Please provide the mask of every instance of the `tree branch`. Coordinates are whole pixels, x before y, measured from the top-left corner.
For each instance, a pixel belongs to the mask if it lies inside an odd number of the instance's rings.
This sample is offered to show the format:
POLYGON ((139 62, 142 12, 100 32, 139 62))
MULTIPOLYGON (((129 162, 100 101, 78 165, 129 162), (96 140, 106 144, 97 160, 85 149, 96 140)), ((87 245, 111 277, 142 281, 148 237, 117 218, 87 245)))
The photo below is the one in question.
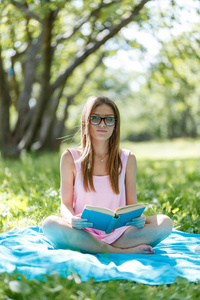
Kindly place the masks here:
POLYGON ((147 2, 152 1, 150 0, 142 0, 139 5, 136 6, 133 10, 129 12, 119 24, 111 26, 110 28, 105 30, 98 35, 95 41, 90 43, 87 45, 75 55, 74 60, 71 61, 71 63, 66 69, 57 79, 51 86, 52 92, 66 81, 69 76, 71 75, 75 68, 81 64, 89 55, 93 53, 110 39, 118 33, 121 29, 127 25, 138 15, 140 11, 147 2))
POLYGON ((81 20, 77 22, 79 23, 72 29, 58 38, 56 42, 53 47, 55 47, 61 42, 71 38, 83 25, 84 24, 92 17, 98 14, 101 10, 103 8, 109 7, 111 5, 121 2, 121 0, 115 0, 108 3, 105 3, 103 2, 95 9, 89 14, 80 19, 81 20))
POLYGON ((18 8, 29 18, 35 19, 36 20, 41 23, 42 23, 42 21, 34 12, 30 11, 28 7, 25 5, 14 0, 11 0, 11 2, 14 6, 18 8))
POLYGON ((88 73, 87 72, 83 80, 80 84, 79 86, 74 93, 68 96, 70 98, 75 98, 76 95, 80 93, 84 86, 87 81, 91 75, 98 67, 102 62, 103 58, 105 57, 105 53, 103 52, 94 66, 88 73))
MULTIPOLYGON (((67 117, 68 109, 69 106, 73 101, 76 95, 78 95, 82 90, 87 81, 91 75, 98 67, 102 62, 103 59, 105 55, 105 53, 102 53, 102 54, 92 69, 87 73, 86 74, 83 80, 77 88, 75 92, 67 97, 67 101, 64 112, 64 116, 62 120, 63 127, 64 127, 64 123, 67 117)), ((60 134, 61 136, 61 131, 60 134)))

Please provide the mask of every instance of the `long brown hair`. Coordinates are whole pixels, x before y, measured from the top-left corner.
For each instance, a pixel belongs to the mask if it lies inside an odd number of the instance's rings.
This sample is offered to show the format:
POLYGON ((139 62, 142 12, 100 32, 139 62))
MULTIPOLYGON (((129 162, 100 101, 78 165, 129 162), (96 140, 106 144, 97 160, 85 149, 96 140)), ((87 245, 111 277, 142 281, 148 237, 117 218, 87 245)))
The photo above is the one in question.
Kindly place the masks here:
POLYGON ((119 175, 122 169, 122 163, 120 157, 119 151, 120 135, 120 116, 118 108, 113 101, 106 97, 92 97, 94 98, 89 98, 85 105, 82 113, 81 136, 81 140, 82 154, 80 158, 82 171, 83 183, 84 188, 86 191, 95 190, 93 182, 93 168, 94 164, 93 147, 91 139, 89 124, 88 119, 93 109, 100 105, 104 104, 108 105, 113 109, 114 115, 117 119, 113 133, 109 140, 109 156, 108 160, 107 167, 109 174, 110 181, 112 189, 115 194, 119 194, 119 185, 118 181, 119 175))

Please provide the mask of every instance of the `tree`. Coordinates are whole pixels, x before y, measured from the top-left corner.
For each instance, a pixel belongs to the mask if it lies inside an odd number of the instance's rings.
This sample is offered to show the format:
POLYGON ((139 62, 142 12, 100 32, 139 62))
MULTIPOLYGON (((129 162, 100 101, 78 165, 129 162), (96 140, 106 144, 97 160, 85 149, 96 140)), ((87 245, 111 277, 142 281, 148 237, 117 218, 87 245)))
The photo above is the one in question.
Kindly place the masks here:
POLYGON ((82 89, 83 85, 102 60, 105 50, 103 45, 118 34, 120 30, 134 20, 139 20, 139 16, 145 5, 149 0, 134 1, 128 0, 99 1, 63 0, 41 0, 36 2, 31 0, 22 1, 6 0, 1 4, 1 28, 0 63, 0 149, 4 156, 18 156, 22 149, 30 150, 32 146, 36 149, 51 148, 55 145, 56 137, 62 133, 69 106, 74 100, 75 95, 82 89), (62 116, 58 117, 57 112, 60 102, 65 106, 62 116), (15 111, 11 118, 10 111, 15 111), (75 74, 81 75, 78 79, 75 74))
POLYGON ((200 133, 199 115, 200 113, 200 95, 199 82, 200 78, 199 74, 200 62, 200 54, 199 47, 200 35, 198 26, 190 30, 170 39, 167 43, 163 43, 162 48, 158 56, 158 62, 153 65, 149 73, 149 77, 148 81, 151 91, 154 96, 159 94, 160 99, 163 99, 162 108, 160 112, 160 117, 163 123, 166 137, 170 138, 183 137, 189 137, 196 138, 200 133))

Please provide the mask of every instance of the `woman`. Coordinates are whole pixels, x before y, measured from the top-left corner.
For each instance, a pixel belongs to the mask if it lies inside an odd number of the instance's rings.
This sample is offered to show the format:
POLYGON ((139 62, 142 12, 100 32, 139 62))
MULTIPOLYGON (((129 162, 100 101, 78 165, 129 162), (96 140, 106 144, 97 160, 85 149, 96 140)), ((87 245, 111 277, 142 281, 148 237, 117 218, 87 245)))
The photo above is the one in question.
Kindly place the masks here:
POLYGON ((134 219, 123 227, 116 229, 109 234, 92 228, 93 224, 80 217, 85 204, 96 206, 103 206, 113 210, 120 206, 128 205, 137 203, 136 190, 136 160, 134 154, 127 150, 123 150, 119 149, 120 135, 120 117, 118 109, 115 103, 111 100, 105 97, 97 97, 88 100, 83 110, 82 117, 81 140, 81 147, 74 149, 69 149, 61 156, 61 212, 62 218, 55 216, 50 216, 46 218, 43 224, 43 231, 56 248, 76 250, 89 253, 126 253, 153 254, 154 252, 152 248, 171 233, 172 227, 172 222, 170 218, 164 215, 151 216, 146 218, 142 215, 141 217, 134 219))

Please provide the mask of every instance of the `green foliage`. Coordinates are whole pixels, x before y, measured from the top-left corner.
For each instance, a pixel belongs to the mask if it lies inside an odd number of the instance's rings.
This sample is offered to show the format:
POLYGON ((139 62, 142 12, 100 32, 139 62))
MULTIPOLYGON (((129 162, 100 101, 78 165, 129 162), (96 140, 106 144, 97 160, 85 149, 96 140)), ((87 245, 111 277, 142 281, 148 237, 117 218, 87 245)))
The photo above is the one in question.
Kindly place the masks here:
MULTIPOLYGON (((180 20, 191 11, 191 16, 199 14, 198 7, 192 4, 185 7, 178 1, 171 1, 163 5, 158 1, 148 1, 132 22, 109 40, 97 51, 92 53, 73 69, 62 84, 58 86, 49 98, 45 115, 55 115, 53 129, 57 126, 60 120, 66 120, 65 124, 68 130, 73 132, 80 118, 80 113, 87 98, 93 94, 103 94, 119 102, 119 107, 127 121, 123 126, 122 137, 131 141, 149 140, 155 138, 173 138, 183 136, 197 137, 200 133, 199 120, 199 47, 199 25, 192 17, 187 20, 188 28, 182 33, 173 35, 173 30, 185 22, 180 20), (106 57, 100 67, 94 67, 102 53, 110 57, 119 54, 124 49, 124 59, 119 70, 106 67, 106 57), (154 36, 160 46, 160 50, 156 57, 148 62, 150 69, 145 62, 149 54, 146 47, 151 43, 143 43, 141 38, 145 34, 154 36), (130 55, 135 63, 140 62, 144 67, 141 73, 135 71, 135 65, 131 63, 132 71, 126 58, 130 55), (50 103, 57 99, 58 94, 59 102, 56 112, 50 113, 50 103), (68 114, 64 115, 67 100, 73 93, 75 97, 69 107, 68 114), (88 77, 84 83, 87 73, 93 69, 92 76, 88 77), (161 38, 166 32, 169 39, 161 38)), ((42 90, 46 90, 43 79, 47 79, 49 87, 52 87, 66 70, 70 69, 73 63, 86 48, 90 48, 92 44, 99 40, 101 36, 107 33, 142 1, 136 0, 111 1, 59 0, 38 0, 16 1, 6 0, 1 2, 1 18, 0 27, 2 46, 2 58, 11 96, 10 119, 11 132, 17 135, 16 127, 18 116, 21 121, 24 116, 19 116, 19 108, 24 105, 31 114, 35 114, 35 107, 43 98, 42 90), (46 22, 50 16, 53 17, 51 32, 49 32, 49 43, 50 51, 45 51, 52 54, 48 59, 43 52, 46 44, 39 43, 35 56, 28 52, 36 45, 41 32, 45 29, 46 22), (32 57, 32 83, 30 88, 28 77, 30 73, 26 67, 31 61, 32 57), (50 68, 48 77, 44 73, 45 65, 47 60, 50 68), (26 91, 28 86, 28 94, 22 92, 26 91)), ((34 141, 40 139, 40 128, 37 128, 38 136, 32 137, 34 141)), ((41 141, 41 147, 47 147, 48 142, 41 141)), ((22 135, 13 139, 18 142, 22 139, 22 135)), ((29 126, 25 126, 21 132, 25 132, 29 126)), ((49 142, 49 149, 53 147, 49 142)), ((51 132, 52 139, 56 140, 51 132)), ((43 120, 39 123, 43 125, 43 120)), ((61 135, 66 133, 57 133, 61 135)))
POLYGON ((81 282, 80 278, 75 274, 66 279, 67 278, 61 278, 56 274, 44 278, 44 281, 33 280, 29 281, 22 275, 16 273, 12 274, 0 274, 0 300, 6 299, 33 300, 43 299, 56 300, 66 299, 73 300, 90 300, 125 299, 132 300, 133 298, 140 299, 145 299, 149 300, 153 299, 157 300, 164 299, 178 300, 187 299, 198 299, 199 293, 200 283, 190 283, 186 280, 181 278, 177 278, 175 283, 171 285, 151 286, 143 285, 128 281, 120 281, 120 280, 96 283, 91 278, 87 283, 81 282))
MULTIPOLYGON (((8 159, 4 160, 0 157, 0 225, 1 231, 6 231, 15 227, 22 227, 32 225, 41 225, 43 219, 50 214, 59 214, 60 197, 59 196, 59 154, 45 153, 39 155, 23 153, 18 161, 8 159)), ((177 278, 175 283, 170 285, 152 286, 144 285, 128 281, 119 280, 96 283, 92 279, 85 283, 83 283, 77 274, 72 274, 66 278, 62 278, 56 274, 45 276, 43 281, 33 280, 29 281, 25 276, 16 273, 10 274, 4 273, 0 275, 0 299, 23 299, 27 300, 50 299, 92 300, 123 299, 153 299, 157 300, 164 299, 180 300, 185 299, 198 299, 199 295, 200 283, 190 283, 186 280, 182 278, 177 278)), ((145 160, 140 157, 138 164, 138 174, 137 179, 138 201, 144 202, 149 206, 146 215, 161 213, 167 214, 172 218, 175 228, 188 232, 200 233, 200 209, 199 205, 200 197, 199 187, 200 175, 200 163, 199 159, 188 158, 188 159, 168 159, 157 160, 153 159, 145 160)), ((128 146, 134 152, 143 152, 142 146, 150 150, 150 142, 142 145, 126 143, 120 145, 124 148, 128 146)), ((157 153, 166 147, 167 143, 162 143, 160 150, 157 148, 157 153)))
POLYGON ((162 104, 163 110, 161 112, 160 116, 165 124, 167 133, 168 131, 168 136, 173 138, 179 136, 192 136, 194 137, 198 135, 200 131, 198 120, 199 110, 199 74, 198 72, 200 64, 199 55, 199 41, 198 26, 192 30, 179 35, 178 37, 174 37, 166 43, 162 43, 162 48, 159 54, 158 62, 152 66, 148 81, 149 86, 153 94, 160 95, 163 102, 162 104))

